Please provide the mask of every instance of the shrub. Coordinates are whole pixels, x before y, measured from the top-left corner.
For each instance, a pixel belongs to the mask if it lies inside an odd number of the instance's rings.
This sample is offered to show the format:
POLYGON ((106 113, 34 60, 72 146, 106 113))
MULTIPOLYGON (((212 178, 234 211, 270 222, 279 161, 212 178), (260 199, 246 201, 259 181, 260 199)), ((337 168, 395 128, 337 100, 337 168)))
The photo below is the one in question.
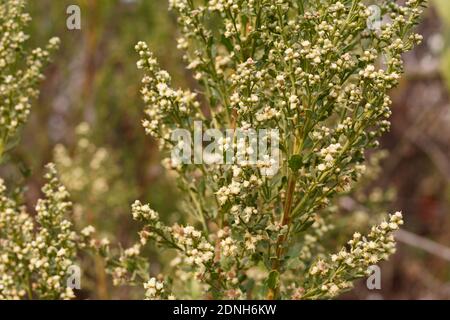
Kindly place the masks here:
MULTIPOLYGON (((369 266, 387 258, 395 249, 392 233, 403 223, 399 212, 372 228, 367 237, 355 232, 352 239, 335 254, 328 253, 301 255, 303 249, 321 245, 320 240, 311 243, 310 237, 321 237, 317 230, 326 230, 322 215, 333 198, 349 189, 363 175, 366 150, 378 146, 377 138, 389 129, 390 103, 388 91, 396 86, 403 70, 401 56, 422 39, 411 31, 418 20, 425 1, 409 0, 403 7, 391 1, 379 1, 380 12, 390 20, 378 28, 368 28, 372 13, 362 1, 296 1, 290 0, 264 1, 218 1, 171 0, 169 5, 176 12, 181 29, 179 48, 185 50, 185 59, 202 89, 197 92, 172 88, 170 75, 160 67, 146 44, 141 42, 135 47, 140 57, 137 66, 145 71, 142 93, 146 105, 143 125, 147 133, 159 140, 163 154, 173 155, 162 162, 175 174, 186 197, 186 218, 182 225, 165 225, 150 207, 137 202, 133 205, 133 217, 145 224, 140 236, 142 246, 150 239, 162 248, 175 250, 176 256, 155 287, 155 279, 146 284, 148 298, 161 298, 163 290, 173 292, 178 299, 195 297, 192 288, 197 288, 199 297, 288 299, 295 298, 330 298, 350 288, 355 279, 365 276, 369 266), (253 165, 250 160, 255 150, 236 135, 215 141, 220 154, 225 158, 227 153, 237 154, 245 161, 226 165, 197 162, 192 154, 179 161, 173 157, 174 151, 186 148, 186 141, 173 139, 181 128, 195 135, 196 121, 200 121, 206 129, 243 129, 277 129, 280 139, 266 138, 269 145, 280 144, 279 170, 268 176, 264 171, 279 160, 267 157, 253 165)), ((190 148, 195 150, 194 139, 186 140, 190 148)))
MULTIPOLYGON (((378 146, 377 139, 389 129, 390 101, 388 91, 397 85, 403 69, 401 55, 420 42, 421 37, 413 32, 426 0, 409 0, 402 6, 388 0, 378 2, 381 14, 389 21, 373 24, 373 14, 362 0, 332 0, 314 1, 292 0, 170 0, 170 7, 178 16, 182 33, 177 46, 185 52, 185 60, 199 86, 196 90, 174 89, 169 74, 161 68, 144 41, 135 46, 140 58, 136 65, 144 71, 142 94, 145 104, 145 117, 142 122, 145 132, 158 140, 167 171, 176 179, 183 194, 182 220, 172 225, 149 205, 136 200, 131 208, 133 218, 143 224, 138 243, 125 250, 110 248, 109 241, 92 238, 96 230, 89 225, 78 233, 68 214, 72 206, 67 189, 59 181, 54 164, 48 165, 42 200, 37 201, 35 217, 26 210, 21 192, 7 192, 4 181, 0 183, 0 299, 65 299, 74 297, 73 291, 65 285, 68 270, 84 249, 102 255, 116 285, 141 285, 147 299, 188 299, 203 298, 226 299, 309 299, 332 298, 351 288, 354 280, 368 275, 370 266, 388 258, 395 250, 394 233, 404 221, 400 212, 395 213, 371 227, 367 235, 357 232, 345 243, 330 240, 329 234, 338 220, 333 202, 353 189, 364 175, 373 175, 366 168, 367 151, 378 146), (145 246, 155 244, 165 253, 158 267, 150 270, 145 246), (270 135, 254 136, 254 132, 270 132, 270 135), (204 140, 212 142, 205 149, 204 140)), ((42 77, 42 67, 59 41, 53 38, 45 50, 26 51, 24 28, 29 18, 23 11, 25 0, 0 1, 0 157, 14 145, 30 111, 30 101, 37 95, 36 84, 42 77)), ((100 206, 107 182, 116 180, 118 168, 108 162, 107 153, 87 140, 86 125, 80 125, 80 154, 72 156, 61 146, 56 148, 55 156, 63 180, 79 199, 90 189, 89 209, 100 206), (106 171, 94 177, 91 169, 99 168, 99 160, 106 171)))
POLYGON ((31 50, 26 49, 25 43, 29 36, 23 31, 31 18, 28 14, 24 12, 25 0, 2 0, 0 3, 0 46, 0 160, 2 159, 2 155, 16 144, 18 138, 17 133, 26 121, 30 112, 31 104, 31 100, 38 95, 37 84, 43 78, 42 71, 45 64, 49 59, 50 53, 58 47, 59 38, 51 38, 45 49, 38 48, 31 50))

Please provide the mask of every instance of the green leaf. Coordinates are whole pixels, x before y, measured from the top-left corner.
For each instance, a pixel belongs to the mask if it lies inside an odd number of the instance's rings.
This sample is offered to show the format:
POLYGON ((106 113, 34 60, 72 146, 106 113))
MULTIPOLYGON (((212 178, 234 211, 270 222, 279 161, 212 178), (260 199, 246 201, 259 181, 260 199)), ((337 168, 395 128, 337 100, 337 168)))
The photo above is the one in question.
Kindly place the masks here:
POLYGON ((206 187, 206 183, 205 180, 201 180, 201 181, 198 188, 199 189, 199 193, 203 195, 205 194, 206 187))
POLYGON ((314 224, 314 220, 307 220, 307 221, 296 226, 294 230, 295 233, 300 233, 305 231, 314 224))
POLYGON ((221 43, 226 47, 229 52, 233 52, 233 48, 234 48, 232 43, 229 38, 226 38, 223 34, 221 38, 221 43))
POLYGON ((298 155, 292 155, 288 162, 289 166, 290 169, 295 172, 299 170, 302 166, 302 158, 301 156, 297 154, 298 155))
POLYGON ((285 153, 287 152, 286 148, 284 144, 280 142, 279 147, 280 150, 285 153))
POLYGON ((266 283, 267 287, 271 289, 274 289, 278 287, 279 279, 279 275, 278 271, 274 270, 272 270, 269 274, 268 279, 267 277, 266 283))

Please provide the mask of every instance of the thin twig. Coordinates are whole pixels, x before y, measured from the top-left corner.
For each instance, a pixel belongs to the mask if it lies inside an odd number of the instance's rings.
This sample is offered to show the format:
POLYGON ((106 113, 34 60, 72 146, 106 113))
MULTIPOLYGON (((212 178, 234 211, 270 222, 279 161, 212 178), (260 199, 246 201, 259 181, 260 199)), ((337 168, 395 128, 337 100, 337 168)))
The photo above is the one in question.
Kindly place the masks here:
POLYGON ((450 248, 431 240, 417 235, 411 232, 401 229, 396 232, 395 237, 398 241, 413 247, 419 248, 429 253, 439 257, 445 260, 450 261, 450 248))

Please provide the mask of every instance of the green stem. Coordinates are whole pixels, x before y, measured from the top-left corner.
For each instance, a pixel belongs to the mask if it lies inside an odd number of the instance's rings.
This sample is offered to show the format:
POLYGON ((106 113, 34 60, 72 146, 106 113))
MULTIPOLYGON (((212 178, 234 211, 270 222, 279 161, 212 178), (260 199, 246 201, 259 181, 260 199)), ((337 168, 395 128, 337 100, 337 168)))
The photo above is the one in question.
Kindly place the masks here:
POLYGON ((3 140, 0 140, 0 164, 2 163, 2 159, 4 151, 4 144, 3 140))
POLYGON ((27 286, 26 287, 28 298, 29 300, 33 300, 33 295, 31 285, 30 276, 28 272, 26 275, 26 282, 27 286))

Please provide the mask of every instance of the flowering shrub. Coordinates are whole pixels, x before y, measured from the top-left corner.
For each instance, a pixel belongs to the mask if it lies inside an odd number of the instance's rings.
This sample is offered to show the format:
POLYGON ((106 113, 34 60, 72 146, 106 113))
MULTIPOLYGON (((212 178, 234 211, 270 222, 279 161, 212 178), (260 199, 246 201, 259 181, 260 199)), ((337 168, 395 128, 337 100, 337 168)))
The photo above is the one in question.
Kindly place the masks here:
POLYGON ((36 89, 37 82, 43 78, 42 71, 45 64, 48 60, 51 52, 57 48, 59 43, 59 38, 51 38, 45 49, 37 48, 30 51, 25 48, 25 43, 29 36, 23 32, 31 17, 23 11, 26 2, 23 0, 0 0, 0 46, 0 161, 5 150, 10 149, 17 141, 17 134, 20 129, 27 119, 30 112, 31 104, 31 100, 37 96, 38 92, 36 89))
MULTIPOLYGON (((387 91, 398 84, 402 68, 401 54, 420 42, 421 37, 411 32, 420 17, 425 0, 409 0, 403 7, 391 1, 378 1, 382 15, 390 20, 378 29, 367 27, 371 12, 362 1, 294 1, 290 0, 218 1, 170 0, 170 7, 177 13, 182 33, 177 46, 185 51, 185 59, 202 89, 197 93, 172 88, 170 75, 160 67, 146 44, 142 42, 135 47, 140 57, 137 66, 145 71, 142 93, 146 105, 143 125, 147 133, 158 139, 163 153, 168 154, 181 145, 172 138, 179 128, 194 132, 196 120, 209 129, 279 129, 280 170, 273 175, 263 175, 262 170, 275 158, 252 165, 245 162, 230 164, 181 163, 169 157, 163 161, 167 169, 175 174, 186 197, 186 218, 183 224, 165 225, 149 206, 136 202, 132 209, 134 218, 145 224, 140 236, 142 246, 151 240, 161 247, 175 251, 176 256, 159 281, 153 280, 145 284, 149 298, 161 298, 161 292, 170 291, 178 298, 190 298, 194 296, 219 298, 304 298, 330 298, 350 288, 353 280, 365 276, 369 266, 387 258, 395 249, 392 233, 402 224, 401 213, 396 213, 372 228, 367 236, 356 233, 346 245, 334 255, 319 249, 321 235, 329 230, 324 214, 335 197, 349 190, 365 171, 365 151, 378 145, 377 138, 389 129, 390 101, 387 91)), ((256 151, 234 136, 217 141, 220 152, 238 151, 246 160, 256 151)))
MULTIPOLYGON (((144 71, 142 94, 145 104, 145 117, 142 123, 146 133, 157 139, 164 158, 163 164, 183 192, 181 221, 170 223, 148 204, 136 200, 131 207, 132 217, 143 226, 137 243, 126 249, 111 247, 108 239, 96 240, 94 227, 87 226, 79 232, 67 216, 70 211, 69 190, 87 206, 78 206, 80 212, 88 212, 99 225, 100 216, 89 211, 116 206, 100 202, 108 198, 108 186, 117 179, 119 169, 110 163, 106 149, 98 148, 88 140, 88 126, 79 126, 77 150, 73 157, 63 146, 57 146, 54 157, 57 165, 49 165, 42 197, 36 204, 36 217, 26 211, 21 192, 7 192, 4 181, 0 181, 0 299, 71 299, 75 294, 67 284, 68 271, 83 249, 102 256, 115 285, 139 285, 145 292, 145 299, 309 299, 332 298, 351 288, 354 280, 367 276, 372 265, 387 259, 395 250, 394 233, 404 221, 399 211, 375 223, 366 235, 356 231, 347 242, 334 241, 330 235, 339 223, 337 201, 357 192, 358 183, 375 173, 366 166, 367 150, 378 146, 377 139, 389 129, 390 101, 388 91, 398 84, 402 69, 401 55, 420 42, 421 37, 412 32, 426 0, 408 0, 403 6, 389 0, 377 2, 385 22, 378 28, 367 27, 372 14, 363 0, 300 1, 296 0, 170 0, 170 7, 178 16, 182 32, 177 46, 185 52, 185 59, 200 87, 196 90, 173 89, 170 74, 161 68, 147 45, 141 41, 135 46, 140 58, 136 66, 144 71), (179 159, 173 154, 188 147, 195 150, 205 140, 215 140, 215 152, 230 160, 227 164, 202 160, 196 152, 179 159), (249 134, 257 130, 274 130, 279 136, 264 137, 256 146, 238 135, 239 130, 249 134), (150 271, 147 247, 150 243, 165 251, 158 265, 150 271), (207 130, 232 133, 220 139, 205 132, 198 141, 195 131, 199 122, 207 130), (251 161, 264 145, 275 149, 279 152, 251 161), (179 131, 192 133, 195 139, 180 140, 179 131), (57 177, 56 166, 61 170, 64 187, 57 177), (276 163, 278 170, 267 170, 276 163)), ((0 0, 0 157, 13 146, 30 111, 30 102, 37 94, 35 87, 42 74, 42 67, 59 41, 53 38, 45 50, 38 49, 28 52, 23 44, 27 37, 22 31, 30 17, 23 12, 24 0, 0 0)), ((96 270, 104 263, 95 260, 96 270)), ((201 158, 212 155, 202 151, 201 158)), ((86 221, 78 221, 77 225, 86 225, 86 221)))
POLYGON ((26 212, 25 207, 17 200, 7 196, 4 182, 0 179, 0 270, 1 274, 0 283, 0 299, 18 299, 26 297, 30 299, 69 299, 75 297, 72 289, 66 285, 68 270, 75 262, 78 249, 83 247, 83 239, 74 232, 72 224, 66 216, 71 206, 66 188, 59 183, 54 165, 50 163, 46 176, 47 184, 42 188, 45 198, 38 200, 35 208, 37 213, 36 218, 26 212))
MULTIPOLYGON (((75 297, 72 286, 68 286, 68 278, 79 252, 91 239, 75 232, 72 223, 68 217, 71 206, 68 190, 60 183, 54 164, 49 164, 45 175, 46 183, 42 189, 44 197, 38 200, 35 207, 36 215, 27 212, 21 190, 8 193, 3 179, 0 180, 0 299, 70 299, 75 297)), ((30 113, 31 99, 37 96, 38 92, 35 88, 39 80, 43 78, 42 71, 44 64, 49 58, 49 51, 54 50, 60 41, 56 38, 52 38, 45 51, 38 48, 29 53, 24 47, 24 41, 29 37, 22 31, 31 17, 23 12, 25 1, 19 0, 0 0, 0 28, 1 32, 0 49, 0 159, 18 140, 18 132, 30 113)))
POLYGON ((128 200, 131 196, 132 190, 121 181, 120 170, 115 161, 114 154, 106 148, 96 146, 92 141, 92 130, 89 124, 83 122, 76 127, 76 144, 74 150, 71 150, 61 144, 56 145, 53 156, 55 164, 58 170, 62 182, 67 188, 71 194, 74 205, 74 209, 76 221, 79 227, 84 227, 88 224, 92 224, 98 226, 102 220, 101 229, 113 233, 120 223, 118 220, 122 209, 126 213, 128 200))

